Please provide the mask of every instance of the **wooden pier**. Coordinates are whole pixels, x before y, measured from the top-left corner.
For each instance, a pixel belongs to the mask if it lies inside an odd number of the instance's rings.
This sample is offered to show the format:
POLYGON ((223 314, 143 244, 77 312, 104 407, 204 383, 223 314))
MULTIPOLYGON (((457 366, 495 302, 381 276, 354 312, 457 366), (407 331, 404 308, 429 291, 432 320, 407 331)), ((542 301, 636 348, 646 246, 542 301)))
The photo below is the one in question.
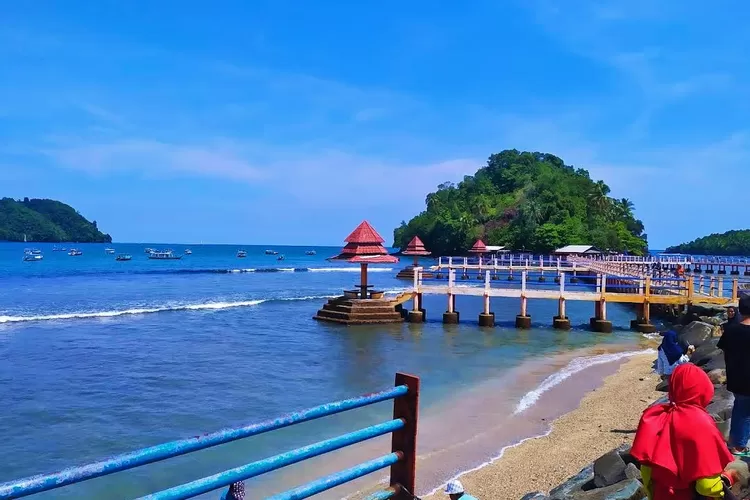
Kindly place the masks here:
POLYGON ((632 328, 645 333, 654 332, 655 328, 651 320, 651 305, 668 305, 684 307, 694 304, 730 305, 738 303, 739 279, 732 280, 730 293, 726 293, 723 284, 706 288, 704 280, 692 276, 684 277, 655 278, 640 274, 617 274, 613 275, 597 272, 598 267, 589 262, 567 262, 564 267, 561 260, 553 268, 543 265, 536 268, 534 272, 542 273, 545 269, 554 272, 554 283, 530 278, 531 271, 517 267, 483 263, 474 265, 451 262, 440 270, 429 269, 437 279, 426 279, 422 268, 416 268, 411 292, 412 308, 407 315, 410 322, 422 322, 424 317, 422 299, 424 295, 445 295, 448 307, 443 315, 443 323, 458 323, 459 314, 455 307, 455 296, 471 296, 482 297, 483 309, 479 316, 479 326, 495 326, 495 316, 491 309, 491 299, 497 297, 519 299, 519 313, 514 320, 517 328, 530 328, 531 318, 528 312, 528 299, 544 299, 558 301, 558 314, 552 318, 552 326, 559 329, 570 329, 570 321, 566 312, 566 302, 571 301, 586 301, 594 304, 594 313, 590 321, 591 329, 600 332, 612 332, 612 324, 607 318, 607 304, 612 303, 628 303, 636 306, 637 316, 631 323, 632 328), (518 279, 497 281, 492 274, 501 270, 511 273, 515 270, 518 279), (463 284, 456 276, 462 277, 469 272, 478 281, 483 280, 482 285, 463 284), (571 280, 573 272, 586 271, 585 278, 590 285, 571 280), (443 279, 437 278, 441 274, 445 275, 443 279))

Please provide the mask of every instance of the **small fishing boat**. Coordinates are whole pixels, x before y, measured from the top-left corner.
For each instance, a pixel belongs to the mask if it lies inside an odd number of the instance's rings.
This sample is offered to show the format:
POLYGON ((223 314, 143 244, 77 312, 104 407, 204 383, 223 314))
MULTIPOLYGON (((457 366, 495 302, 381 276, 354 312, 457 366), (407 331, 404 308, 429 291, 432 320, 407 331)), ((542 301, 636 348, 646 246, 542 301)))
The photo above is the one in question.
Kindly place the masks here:
POLYGON ((277 261, 281 261, 285 260, 285 256, 284 255, 280 255, 277 257, 277 261))
POLYGON ((185 249, 184 252, 187 255, 191 255, 193 253, 191 249, 185 249))
POLYGON ((265 250, 265 254, 268 255, 277 255, 278 253, 277 251, 273 250, 265 250))
POLYGON ((33 251, 28 250, 24 252, 24 254, 23 261, 28 262, 35 262, 43 260, 43 256, 39 250, 38 252, 40 253, 33 253, 33 251))
POLYGON ((247 252, 244 250, 239 250, 237 253, 237 257, 239 258, 243 258, 247 257, 247 252))
POLYGON ((108 254, 113 254, 115 253, 115 249, 111 248, 105 248, 105 253, 108 254))
POLYGON ((83 252, 81 250, 77 249, 71 249, 68 253, 69 256, 82 256, 83 254, 83 252))
POLYGON ((314 250, 309 250, 305 252, 305 256, 306 255, 312 256, 317 254, 318 253, 314 250))
POLYGON ((24 252, 25 254, 34 255, 42 255, 42 254, 41 250, 37 249, 25 249, 24 252))
POLYGON ((148 256, 149 259, 156 260, 180 260, 182 257, 182 255, 177 255, 171 250, 166 250, 162 251, 152 251, 148 256))
POLYGON ((128 261, 132 260, 132 256, 128 254, 121 254, 117 256, 115 260, 118 261, 128 261))
POLYGON ((151 248, 145 248, 144 252, 147 254, 150 254, 156 251, 155 249, 151 248))

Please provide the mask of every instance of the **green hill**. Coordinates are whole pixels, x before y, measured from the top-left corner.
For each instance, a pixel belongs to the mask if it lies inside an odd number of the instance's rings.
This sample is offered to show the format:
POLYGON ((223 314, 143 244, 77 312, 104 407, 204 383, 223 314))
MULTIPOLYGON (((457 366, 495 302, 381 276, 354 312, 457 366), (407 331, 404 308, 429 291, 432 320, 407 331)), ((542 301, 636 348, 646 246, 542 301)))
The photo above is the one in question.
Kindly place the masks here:
POLYGON ((26 199, 17 201, 10 198, 2 198, 0 202, 0 241, 24 241, 24 234, 29 242, 112 242, 111 236, 98 230, 96 222, 90 222, 82 216, 73 208, 59 201, 44 199, 26 199))
POLYGON ((732 230, 721 234, 715 233, 692 241, 668 248, 665 252, 672 253, 683 253, 697 255, 736 256, 750 256, 750 230, 732 230))
POLYGON ((465 253, 477 238, 482 238, 487 245, 504 245, 514 249, 546 253, 568 244, 591 244, 601 249, 640 255, 647 251, 647 239, 642 222, 634 217, 632 203, 626 199, 617 200, 609 197, 610 188, 602 181, 593 181, 586 170, 566 165, 560 158, 550 154, 506 150, 489 157, 487 165, 457 184, 445 183, 438 186, 438 190, 426 196, 426 210, 394 230, 394 247, 404 248, 411 238, 417 234, 435 255, 453 255, 465 253))

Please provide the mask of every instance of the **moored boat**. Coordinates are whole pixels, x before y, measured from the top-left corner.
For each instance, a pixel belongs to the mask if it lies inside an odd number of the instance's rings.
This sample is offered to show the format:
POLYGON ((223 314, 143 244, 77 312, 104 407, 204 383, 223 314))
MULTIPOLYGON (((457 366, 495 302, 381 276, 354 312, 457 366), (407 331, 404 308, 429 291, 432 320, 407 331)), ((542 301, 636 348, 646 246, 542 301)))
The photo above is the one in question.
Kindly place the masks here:
POLYGON ((309 250, 305 252, 305 256, 306 255, 312 256, 317 254, 318 253, 314 250, 309 250))
POLYGON ((268 249, 266 251, 265 249, 265 254, 268 255, 277 255, 278 253, 277 251, 268 249))
POLYGON ((247 257, 247 252, 244 250, 239 250, 237 253, 237 257, 239 258, 243 258, 247 257))
POLYGON ((180 260, 182 257, 182 255, 177 255, 171 250, 157 251, 155 250, 148 254, 148 258, 154 260, 180 260))
POLYGON ((193 253, 191 249, 185 249, 184 252, 187 255, 191 255, 193 253))
POLYGON ((26 250, 24 253, 23 261, 28 262, 34 262, 43 260, 43 256, 40 250, 26 250))
POLYGON ((277 261, 280 261, 285 260, 285 256, 282 254, 277 257, 277 261))
POLYGON ((73 248, 75 249, 71 249, 68 253, 69 256, 82 256, 83 254, 83 252, 81 250, 77 249, 73 248))
POLYGON ((117 256, 115 260, 118 261, 128 261, 132 260, 132 256, 128 254, 121 254, 117 256))
POLYGON ((115 249, 111 248, 105 248, 105 253, 108 254, 113 254, 115 253, 115 249))

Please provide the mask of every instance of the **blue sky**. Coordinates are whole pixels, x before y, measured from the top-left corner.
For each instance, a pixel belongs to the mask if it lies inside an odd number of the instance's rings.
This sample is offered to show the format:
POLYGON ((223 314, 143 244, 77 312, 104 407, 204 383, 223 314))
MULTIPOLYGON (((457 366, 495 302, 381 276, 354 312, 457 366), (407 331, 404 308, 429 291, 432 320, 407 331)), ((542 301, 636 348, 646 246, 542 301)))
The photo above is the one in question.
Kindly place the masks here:
POLYGON ((750 4, 732 0, 717 3, 689 0, 523 0, 462 2, 213 1, 52 2, 42 1, 6 3, 0 20, 0 196, 56 198, 70 203, 121 241, 143 241, 338 244, 361 219, 369 219, 390 242, 392 228, 424 208, 424 196, 443 181, 456 181, 480 167, 491 153, 510 148, 550 152, 608 182, 614 196, 631 198, 647 227, 652 247, 658 248, 709 233, 747 226, 746 207, 750 152, 750 29, 750 4))

